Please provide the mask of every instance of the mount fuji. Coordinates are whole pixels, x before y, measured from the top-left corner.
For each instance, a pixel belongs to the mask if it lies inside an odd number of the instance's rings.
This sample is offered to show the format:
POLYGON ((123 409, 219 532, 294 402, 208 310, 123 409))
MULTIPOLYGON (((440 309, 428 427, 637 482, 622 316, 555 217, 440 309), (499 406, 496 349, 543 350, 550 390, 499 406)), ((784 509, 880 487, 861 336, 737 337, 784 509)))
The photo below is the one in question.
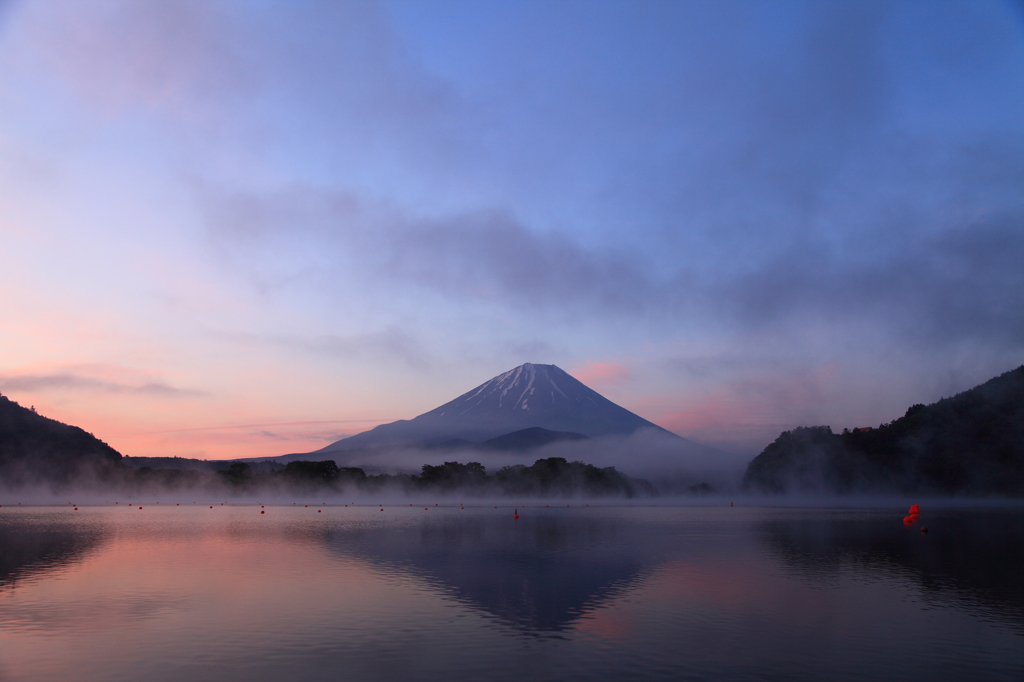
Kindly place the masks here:
POLYGON ((412 419, 392 422, 338 441, 318 451, 324 453, 403 446, 425 447, 440 446, 449 442, 478 443, 524 429, 538 428, 556 432, 569 432, 593 438, 605 436, 628 436, 644 428, 672 439, 685 440, 603 397, 555 365, 533 364, 527 363, 495 377, 453 400, 412 419))

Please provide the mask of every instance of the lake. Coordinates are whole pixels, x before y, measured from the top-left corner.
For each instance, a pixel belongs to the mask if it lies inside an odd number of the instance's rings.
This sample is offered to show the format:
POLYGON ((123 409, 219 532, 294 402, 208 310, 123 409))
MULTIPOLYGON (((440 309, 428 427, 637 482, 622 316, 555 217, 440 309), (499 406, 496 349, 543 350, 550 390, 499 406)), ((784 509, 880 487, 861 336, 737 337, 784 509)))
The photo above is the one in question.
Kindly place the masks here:
POLYGON ((527 505, 515 520, 509 503, 399 506, 203 505, 133 504, 50 507, 13 506, 5 499, 0 510, 0 682, 214 680, 815 680, 1024 680, 1024 507, 934 508, 921 504, 926 534, 902 524, 906 504, 867 509, 680 506, 527 505))

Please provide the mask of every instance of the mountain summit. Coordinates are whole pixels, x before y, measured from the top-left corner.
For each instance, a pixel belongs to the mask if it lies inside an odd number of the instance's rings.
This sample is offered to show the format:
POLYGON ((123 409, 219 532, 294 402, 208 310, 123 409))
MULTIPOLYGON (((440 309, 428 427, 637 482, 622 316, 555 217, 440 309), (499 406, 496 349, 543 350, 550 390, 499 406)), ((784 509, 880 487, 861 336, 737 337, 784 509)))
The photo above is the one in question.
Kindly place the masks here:
POLYGON ((629 435, 645 427, 669 436, 673 434, 606 399, 555 365, 533 364, 527 363, 495 377, 453 400, 412 419, 390 423, 336 442, 319 451, 324 452, 399 445, 431 445, 461 438, 476 443, 519 430, 538 427, 552 431, 579 433, 586 436, 629 435))

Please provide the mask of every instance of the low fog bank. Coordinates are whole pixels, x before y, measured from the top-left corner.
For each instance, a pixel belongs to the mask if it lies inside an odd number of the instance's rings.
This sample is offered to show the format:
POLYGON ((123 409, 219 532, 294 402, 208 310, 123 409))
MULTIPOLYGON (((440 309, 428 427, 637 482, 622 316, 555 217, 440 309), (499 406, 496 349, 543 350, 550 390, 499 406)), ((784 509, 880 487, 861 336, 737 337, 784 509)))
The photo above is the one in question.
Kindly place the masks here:
POLYGON ((105 503, 111 500, 156 500, 172 503, 274 500, 278 503, 315 501, 337 503, 428 500, 551 500, 654 499, 678 495, 685 499, 736 494, 743 463, 718 451, 649 430, 630 436, 555 443, 525 450, 489 450, 471 446, 459 448, 398 448, 311 454, 309 459, 284 463, 266 459, 247 461, 217 462, 171 458, 150 461, 137 458, 78 467, 71 471, 22 472, 16 477, 0 476, 3 499, 36 500, 60 503, 105 503))
POLYGON ((418 474, 424 464, 435 466, 451 461, 481 463, 489 473, 520 465, 531 465, 539 459, 561 458, 571 462, 584 462, 599 468, 612 467, 625 476, 649 481, 659 495, 690 492, 691 487, 703 485, 726 494, 738 490, 748 459, 694 443, 650 429, 642 429, 629 436, 611 436, 573 441, 561 441, 523 451, 500 451, 480 449, 470 445, 456 449, 413 447, 319 453, 324 457, 330 456, 341 467, 358 467, 372 473, 418 474))
MULTIPOLYGON (((744 471, 757 470, 740 457, 647 430, 630 436, 558 442, 524 450, 492 450, 471 446, 456 448, 412 447, 309 454, 310 459, 282 462, 269 459, 224 462, 170 458, 124 458, 120 461, 82 461, 65 469, 31 469, 26 462, 0 470, 0 504, 106 504, 116 502, 178 504, 288 504, 426 505, 536 503, 735 506, 748 507, 905 508, 910 501, 936 506, 1023 504, 1018 497, 996 494, 944 494, 931 490, 894 487, 884 479, 869 487, 864 480, 856 489, 836 490, 819 455, 799 460, 808 466, 779 468, 773 475, 786 484, 770 488, 742 484, 744 471)), ((815 443, 801 441, 805 454, 816 455, 815 443)), ((789 432, 765 451, 772 454, 789 432)), ((819 430, 807 429, 795 433, 817 435, 819 430)))

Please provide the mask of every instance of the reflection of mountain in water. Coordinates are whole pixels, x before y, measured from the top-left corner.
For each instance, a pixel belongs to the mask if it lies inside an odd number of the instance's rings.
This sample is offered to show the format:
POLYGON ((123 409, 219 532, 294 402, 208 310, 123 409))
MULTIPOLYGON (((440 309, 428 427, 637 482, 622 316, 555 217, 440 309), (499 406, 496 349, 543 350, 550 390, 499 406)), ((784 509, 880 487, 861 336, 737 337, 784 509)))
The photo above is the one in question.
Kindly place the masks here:
POLYGON ((66 526, 24 525, 0 522, 0 588, 6 587, 21 579, 61 567, 77 560, 100 545, 104 538, 95 528, 85 531, 66 526))
POLYGON ((928 511, 922 519, 930 532, 925 536, 915 528, 904 528, 898 511, 887 517, 875 514, 832 516, 825 511, 820 519, 797 518, 767 521, 758 529, 769 546, 793 572, 810 580, 836 580, 844 567, 881 571, 908 579, 920 586, 925 597, 945 603, 954 602, 977 614, 990 615, 1024 628, 1024 582, 1020 579, 1024 558, 1024 514, 988 511, 928 511))
POLYGON ((541 516, 528 509, 517 523, 506 517, 472 515, 462 518, 445 517, 429 524, 390 529, 385 533, 368 531, 333 533, 329 541, 334 550, 416 573, 453 591, 459 599, 519 627, 532 630, 559 631, 569 626, 587 608, 600 604, 636 582, 648 566, 658 561, 658 541, 644 533, 641 527, 615 519, 541 516))

